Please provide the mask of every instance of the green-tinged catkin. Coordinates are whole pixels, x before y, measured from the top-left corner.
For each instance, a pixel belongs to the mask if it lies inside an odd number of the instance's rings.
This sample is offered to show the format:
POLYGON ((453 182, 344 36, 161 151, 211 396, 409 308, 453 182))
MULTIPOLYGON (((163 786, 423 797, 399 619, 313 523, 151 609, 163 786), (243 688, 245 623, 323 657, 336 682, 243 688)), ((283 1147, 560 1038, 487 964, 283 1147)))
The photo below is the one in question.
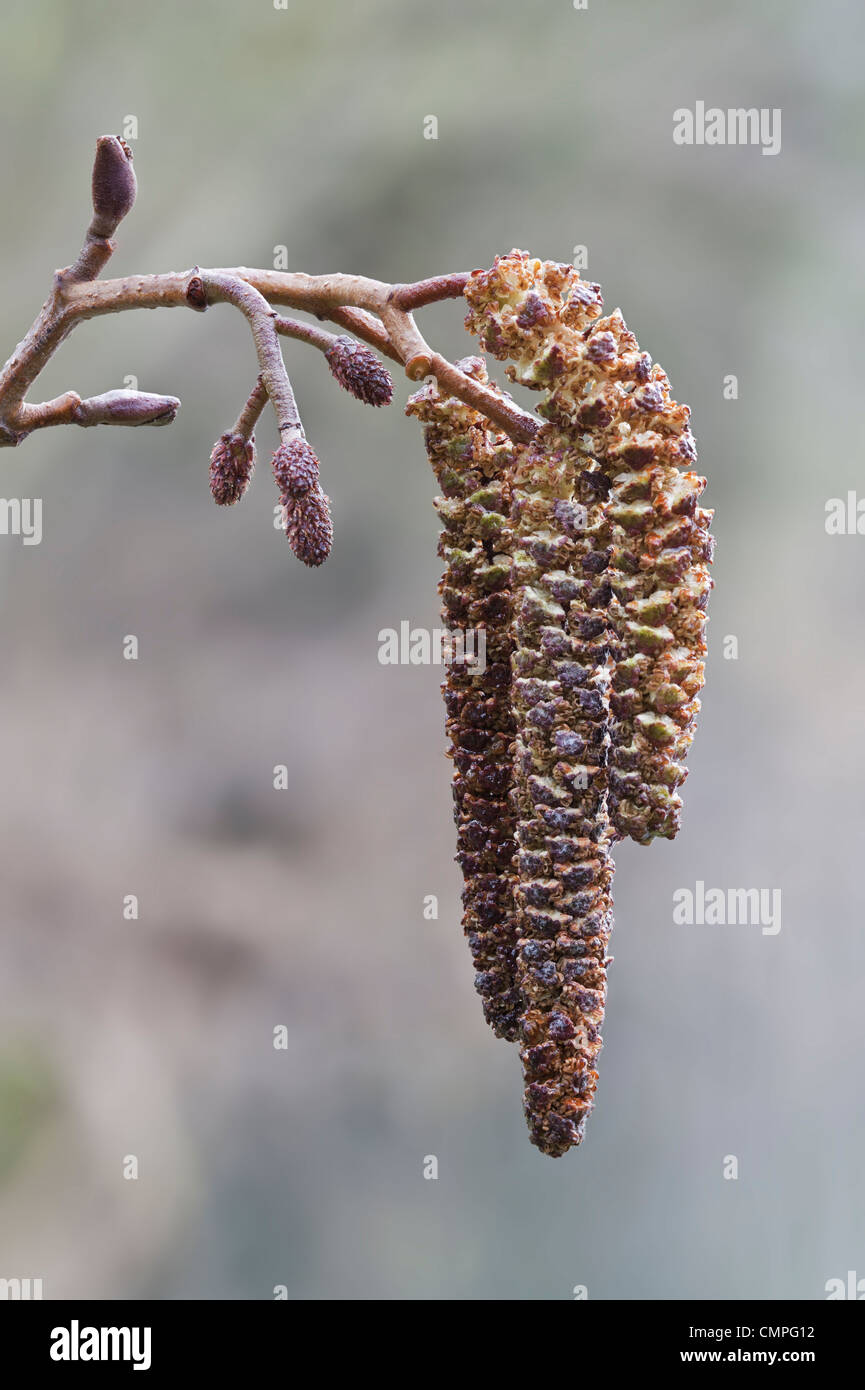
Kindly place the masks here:
POLYGON ((708 567, 712 557, 711 513, 696 505, 706 482, 690 469, 697 456, 686 407, 672 400, 666 375, 639 346, 618 310, 601 319, 599 287, 583 283, 570 267, 551 266, 514 251, 471 279, 465 293, 471 307, 467 325, 481 330, 488 349, 513 361, 507 372, 515 380, 546 393, 538 412, 580 442, 597 461, 600 487, 607 489, 610 542, 608 578, 613 592, 608 612, 611 661, 609 810, 616 835, 646 843, 656 836, 674 837, 679 827, 681 802, 676 790, 687 774, 683 763, 692 739, 704 674, 706 607, 711 586, 708 567), (565 292, 554 294, 561 275, 565 292))
POLYGON ((544 395, 538 411, 547 423, 517 458, 512 491, 514 628, 513 701, 515 724, 514 801, 517 808, 516 901, 519 937, 516 977, 522 1000, 522 1055, 526 1076, 526 1111, 534 1143, 555 1156, 580 1140, 595 1087, 612 913, 610 844, 625 835, 642 842, 677 833, 681 803, 675 789, 683 780, 703 678, 711 514, 696 505, 706 481, 689 470, 696 456, 687 407, 672 401, 666 376, 637 343, 618 310, 603 318, 599 286, 582 281, 573 266, 542 262, 516 250, 468 278, 466 325, 495 357, 507 361, 509 378, 544 395))
POLYGON ((545 426, 517 463, 513 484, 514 568, 514 612, 513 705, 516 727, 513 800, 517 812, 516 897, 519 936, 516 978, 521 997, 521 1054, 526 1084, 524 1102, 532 1143, 554 1157, 580 1142, 595 1091, 606 990, 607 949, 612 922, 612 864, 606 807, 608 677, 605 608, 609 592, 603 572, 608 545, 607 524, 591 482, 592 466, 581 451, 552 426, 545 426))
POLYGON ((609 810, 616 836, 647 843, 657 836, 672 838, 680 826, 681 800, 676 790, 688 775, 683 762, 692 741, 704 674, 706 607, 711 584, 707 566, 712 558, 711 513, 697 507, 706 482, 689 468, 697 453, 689 426, 690 410, 672 400, 666 375, 640 348, 618 311, 597 321, 562 353, 564 365, 540 412, 565 427, 580 429, 610 487, 606 511, 610 527, 609 622, 611 660, 609 810))
MULTIPOLYGON (((510 667, 512 650, 509 529, 511 446, 492 431, 483 416, 431 384, 412 395, 406 411, 424 422, 427 453, 443 495, 434 502, 443 525, 438 550, 446 565, 440 585, 443 621, 451 634, 474 635, 460 656, 449 663, 443 689, 454 770, 453 791, 459 862, 464 877, 464 926, 476 970, 475 985, 483 1000, 484 1015, 496 1034, 511 1041, 518 1035, 519 1001, 514 981, 516 941, 511 870, 514 847, 514 812, 511 805, 513 718, 510 700, 510 667), (482 662, 466 660, 473 647, 479 657, 479 633, 486 643, 482 662)), ((486 382, 483 360, 471 357, 459 364, 464 372, 486 382)))
MULTIPOLYGON (((513 707, 516 728, 513 801, 517 812, 516 899, 519 938, 516 977, 521 999, 520 1044, 526 1084, 524 1102, 532 1143, 555 1157, 581 1141, 596 1087, 612 922, 610 828, 607 813, 608 621, 610 529, 605 513, 607 483, 576 430, 550 423, 517 455, 512 492, 514 628, 513 707)), ((497 357, 516 359, 513 377, 540 390, 547 386, 550 351, 565 303, 581 304, 585 329, 601 311, 597 287, 583 284, 573 267, 537 262, 517 253, 472 276, 465 292, 470 308, 466 324, 497 357)))
POLYGON ((609 508, 612 531, 611 581, 614 671, 611 699, 611 812, 618 835, 646 844, 656 837, 673 838, 680 827, 681 803, 677 790, 688 774, 684 762, 693 738, 704 674, 706 607, 712 583, 708 569, 714 547, 709 528, 713 514, 697 506, 707 481, 686 467, 697 456, 688 425, 689 410, 671 400, 668 380, 660 367, 652 366, 648 379, 628 390, 602 442, 612 480, 609 508))

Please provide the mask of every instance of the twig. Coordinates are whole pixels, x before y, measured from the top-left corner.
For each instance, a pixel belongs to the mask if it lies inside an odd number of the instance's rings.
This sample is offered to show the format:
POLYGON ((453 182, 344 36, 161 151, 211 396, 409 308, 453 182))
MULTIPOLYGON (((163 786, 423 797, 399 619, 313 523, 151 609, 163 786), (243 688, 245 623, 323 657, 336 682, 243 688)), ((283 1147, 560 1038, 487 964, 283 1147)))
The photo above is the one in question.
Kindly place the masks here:
POLYGON ((423 307, 431 303, 452 298, 462 298, 469 273, 452 273, 405 285, 395 286, 393 295, 394 301, 400 308, 409 311, 423 307))
POLYGON ((97 280, 114 247, 109 238, 133 202, 135 189, 128 149, 116 136, 100 138, 94 170, 94 214, 79 258, 71 267, 56 273, 51 294, 30 330, 0 372, 0 446, 18 445, 33 429, 64 423, 153 423, 169 418, 167 410, 147 421, 149 395, 134 404, 127 393, 121 403, 114 392, 95 399, 104 405, 91 408, 73 393, 39 404, 26 404, 24 398, 51 357, 74 327, 87 319, 137 308, 191 307, 199 310, 220 299, 235 304, 250 321, 264 385, 276 408, 281 431, 302 430, 278 344, 273 305, 285 306, 330 320, 402 365, 411 381, 432 374, 444 390, 477 409, 515 440, 528 442, 541 426, 538 418, 470 378, 429 346, 414 321, 413 311, 434 302, 461 297, 468 276, 462 272, 396 285, 364 277, 340 274, 319 276, 238 267, 97 280))
POLYGON ((274 408, 282 442, 286 443, 299 434, 302 438, 304 433, 292 387, 283 360, 275 324, 278 315, 261 293, 246 281, 229 272, 198 271, 195 277, 203 287, 208 303, 221 301, 230 303, 242 311, 249 323, 260 367, 260 380, 274 408))
POLYGON ((233 427, 231 432, 247 442, 251 440, 255 427, 268 399, 267 389, 260 375, 233 427))
POLYGON ((277 333, 306 343, 325 353, 331 349, 336 340, 334 335, 316 327, 311 324, 281 316, 277 316, 274 322, 277 333))

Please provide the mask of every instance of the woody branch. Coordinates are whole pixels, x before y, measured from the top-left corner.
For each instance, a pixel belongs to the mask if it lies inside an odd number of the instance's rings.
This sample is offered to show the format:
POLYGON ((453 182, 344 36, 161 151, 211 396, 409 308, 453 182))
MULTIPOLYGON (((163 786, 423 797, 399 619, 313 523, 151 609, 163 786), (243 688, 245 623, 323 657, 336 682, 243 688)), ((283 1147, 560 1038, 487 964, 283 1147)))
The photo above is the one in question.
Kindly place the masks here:
POLYGON ((0 446, 16 446, 36 429, 63 424, 145 425, 171 423, 180 405, 178 398, 135 391, 111 391, 85 400, 73 391, 36 404, 24 400, 45 366, 72 330, 85 320, 133 309, 185 307, 200 311, 217 302, 232 303, 249 321, 258 358, 260 376, 238 423, 248 433, 268 397, 274 407, 282 436, 303 431, 276 335, 295 337, 329 354, 336 339, 311 325, 279 317, 273 306, 288 307, 331 322, 401 365, 410 381, 433 376, 442 390, 469 404, 516 441, 530 441, 541 423, 535 417, 467 375, 427 344, 414 319, 414 311, 434 302, 461 297, 468 274, 447 274, 408 284, 394 284, 344 273, 319 276, 240 267, 97 279, 114 251, 113 234, 134 203, 136 184, 128 146, 119 137, 105 136, 98 141, 93 173, 93 216, 77 261, 55 274, 51 292, 35 322, 0 372, 0 446))

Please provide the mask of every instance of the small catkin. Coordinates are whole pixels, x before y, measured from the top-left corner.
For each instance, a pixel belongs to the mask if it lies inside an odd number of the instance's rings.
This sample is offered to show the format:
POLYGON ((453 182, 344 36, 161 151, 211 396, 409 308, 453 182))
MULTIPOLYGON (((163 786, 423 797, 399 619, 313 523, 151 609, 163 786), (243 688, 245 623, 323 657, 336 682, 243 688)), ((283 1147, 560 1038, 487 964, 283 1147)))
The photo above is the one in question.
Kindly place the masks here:
POLYGON ((334 377, 342 387, 364 403, 378 407, 391 403, 393 392, 393 380, 385 366, 371 349, 346 335, 338 335, 324 354, 334 377))
POLYGON ((213 448, 210 460, 210 488, 214 501, 221 506, 235 505, 246 491, 253 475, 255 459, 254 437, 247 440, 243 436, 226 432, 220 436, 213 448))
POLYGON ((287 494, 282 496, 285 534, 295 555, 306 565, 313 568, 321 565, 329 557, 333 539, 333 528, 328 497, 323 492, 319 483, 315 482, 304 494, 295 497, 287 494))
POLYGON ((272 462, 273 474, 279 490, 284 497, 299 498, 309 492, 319 480, 319 461, 306 439, 299 435, 295 435, 286 443, 282 443, 274 454, 272 462))
MULTIPOLYGON (((483 1001, 484 1017, 498 1036, 514 1041, 518 1034, 520 1003, 514 980, 516 941, 511 870, 514 848, 514 809, 511 802, 513 719, 510 697, 511 630, 509 480, 512 458, 510 441, 496 435, 479 413, 430 384, 411 397, 406 410, 424 423, 427 453, 443 495, 434 500, 443 527, 438 552, 446 564, 439 588, 443 621, 450 632, 485 634, 485 662, 482 668, 463 659, 451 661, 442 687, 454 769, 453 791, 459 862, 463 875, 464 928, 476 970, 475 985, 483 1001)), ((458 364, 466 374, 487 383, 483 359, 469 358, 458 364)))

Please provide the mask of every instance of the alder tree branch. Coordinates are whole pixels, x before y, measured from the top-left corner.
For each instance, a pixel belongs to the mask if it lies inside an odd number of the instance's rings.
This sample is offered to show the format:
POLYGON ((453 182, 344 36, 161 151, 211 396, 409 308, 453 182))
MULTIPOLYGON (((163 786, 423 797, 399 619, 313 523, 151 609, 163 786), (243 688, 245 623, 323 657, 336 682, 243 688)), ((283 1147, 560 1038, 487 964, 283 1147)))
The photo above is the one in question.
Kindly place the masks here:
MULTIPOLYGON (((84 400, 74 391, 34 404, 24 400, 45 366, 72 330, 84 320, 138 308, 186 307, 201 312, 217 301, 231 303, 247 317, 258 358, 260 376, 235 429, 249 436, 268 397, 274 406, 282 439, 303 436, 303 429, 277 337, 286 336, 311 345, 326 354, 336 377, 346 384, 333 358, 340 356, 335 344, 347 342, 309 324, 279 316, 273 306, 289 307, 329 321, 401 365, 412 382, 433 375, 440 387, 478 410, 514 440, 526 442, 535 435, 541 421, 467 375, 428 345, 413 317, 414 311, 435 302, 462 297, 468 274, 445 274, 409 284, 392 284, 360 276, 337 274, 318 276, 239 267, 98 279, 114 250, 112 235, 135 201, 136 183, 128 145, 117 136, 102 136, 98 141, 92 179, 93 216, 77 261, 54 275, 51 292, 33 325, 0 372, 0 446, 16 446, 36 429, 65 424, 157 425, 172 422, 181 403, 176 397, 135 391, 110 391, 84 400)), ((375 405, 384 400, 356 392, 375 405)))
POLYGON ((316 567, 329 555, 333 534, 329 501, 320 484, 318 459, 308 443, 279 341, 285 337, 320 350, 338 384, 372 407, 389 404, 393 393, 392 377, 371 347, 400 365, 411 382, 434 377, 442 390, 468 404, 516 441, 531 441, 541 422, 510 399, 463 372, 428 344, 414 318, 415 311, 435 302, 463 297, 467 273, 442 275, 402 285, 344 273, 317 276, 243 267, 203 269, 100 280, 114 250, 113 235, 134 204, 137 187, 129 146, 116 135, 98 139, 92 175, 93 215, 77 260, 54 275, 51 292, 33 325, 0 372, 0 446, 18 446, 33 430, 64 424, 159 425, 172 422, 181 404, 177 397, 116 389, 83 400, 74 390, 36 404, 25 399, 49 360, 79 322, 132 309, 185 307, 200 314, 223 302, 242 312, 249 326, 257 361, 257 377, 232 428, 219 436, 210 455, 210 482, 212 498, 220 506, 233 506, 247 491, 255 465, 254 429, 268 401, 274 409, 281 442, 271 462, 286 534, 297 557, 316 567), (279 313, 283 306, 335 324, 340 334, 279 313))

